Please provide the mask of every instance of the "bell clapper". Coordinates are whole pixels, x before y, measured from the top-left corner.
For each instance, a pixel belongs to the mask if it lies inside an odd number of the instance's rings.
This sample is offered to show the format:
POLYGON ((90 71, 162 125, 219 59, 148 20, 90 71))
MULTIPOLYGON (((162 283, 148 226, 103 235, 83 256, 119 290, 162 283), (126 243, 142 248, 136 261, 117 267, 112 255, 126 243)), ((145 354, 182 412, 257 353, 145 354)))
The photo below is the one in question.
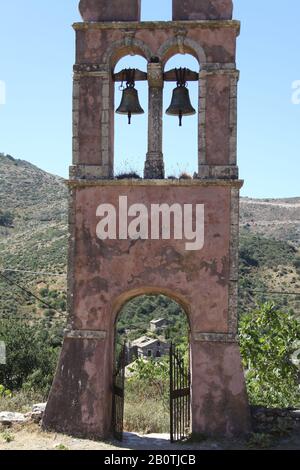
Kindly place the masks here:
POLYGON ((179 112, 179 126, 182 127, 182 119, 183 115, 181 109, 179 112))

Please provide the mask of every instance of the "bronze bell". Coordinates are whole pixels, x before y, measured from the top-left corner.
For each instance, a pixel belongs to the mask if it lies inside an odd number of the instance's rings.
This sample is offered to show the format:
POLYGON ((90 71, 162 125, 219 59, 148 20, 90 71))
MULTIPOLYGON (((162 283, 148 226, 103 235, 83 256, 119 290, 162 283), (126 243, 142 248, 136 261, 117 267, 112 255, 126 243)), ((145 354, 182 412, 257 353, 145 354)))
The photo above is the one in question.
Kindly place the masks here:
POLYGON ((133 115, 137 115, 144 114, 144 111, 140 105, 138 95, 138 93, 136 89, 131 87, 129 87, 125 89, 124 88, 121 103, 119 107, 116 111, 116 113, 120 114, 124 114, 128 115, 128 123, 131 124, 131 116, 133 115))
POLYGON ((126 75, 126 87, 123 91, 122 99, 120 105, 115 113, 128 115, 128 123, 131 124, 131 115, 137 115, 144 114, 144 111, 141 106, 139 102, 138 93, 136 89, 134 88, 135 84, 134 79, 134 75, 135 71, 131 69, 128 69, 125 71, 126 75))
POLYGON ((175 116, 179 116, 179 125, 182 126, 182 116, 190 116, 196 114, 196 110, 192 107, 189 95, 189 91, 186 87, 185 74, 185 69, 176 69, 177 81, 177 87, 173 90, 173 94, 171 103, 170 107, 166 111, 167 115, 175 116))

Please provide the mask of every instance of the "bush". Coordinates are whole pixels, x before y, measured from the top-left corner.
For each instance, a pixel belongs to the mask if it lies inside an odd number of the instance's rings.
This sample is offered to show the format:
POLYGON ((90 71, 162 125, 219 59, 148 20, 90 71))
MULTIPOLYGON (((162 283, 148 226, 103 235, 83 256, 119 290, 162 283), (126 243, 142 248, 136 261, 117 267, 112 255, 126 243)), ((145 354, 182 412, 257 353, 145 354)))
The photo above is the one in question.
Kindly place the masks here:
POLYGON ((11 391, 7 389, 2 385, 0 385, 0 399, 4 397, 5 398, 10 398, 12 395, 11 391))
POLYGON ((2 438, 4 442, 8 443, 12 442, 15 438, 13 434, 9 431, 5 430, 7 431, 4 431, 1 435, 2 438))
POLYGON ((297 271, 298 272, 300 273, 300 257, 298 256, 297 256, 293 263, 293 264, 297 271))
POLYGON ((300 333, 300 323, 289 314, 281 312, 273 303, 266 303, 253 312, 245 314, 240 321, 240 343, 243 362, 246 373, 246 379, 249 397, 252 404, 257 406, 276 407, 282 408, 289 407, 300 407, 300 394, 298 381, 299 367, 293 359, 295 352, 299 347, 300 333))
POLYGON ((14 217, 12 213, 8 211, 4 211, 0 210, 0 226, 7 227, 12 227, 13 225, 14 217))
POLYGON ((47 288, 42 288, 41 290, 40 288, 39 295, 44 298, 48 296, 49 294, 49 289, 47 288))
POLYGON ((116 179, 120 180, 127 179, 141 179, 140 175, 133 171, 129 171, 129 172, 120 173, 116 175, 116 179))
POLYGON ((4 387, 14 391, 22 389, 37 391, 43 391, 46 396, 52 383, 58 357, 59 348, 52 347, 50 331, 39 326, 34 327, 17 320, 0 320, 0 339, 6 343, 7 363, 0 368, 0 382, 4 387))
POLYGON ((135 395, 140 400, 145 401, 148 399, 156 399, 164 404, 165 408, 168 409, 169 403, 169 362, 167 358, 165 358, 159 362, 152 360, 146 361, 142 359, 137 359, 131 367, 128 368, 132 375, 131 377, 127 379, 127 389, 130 395, 135 395))
POLYGON ((247 443, 247 447, 254 449, 265 449, 270 447, 274 444, 274 440, 272 436, 268 434, 262 433, 252 433, 247 443))

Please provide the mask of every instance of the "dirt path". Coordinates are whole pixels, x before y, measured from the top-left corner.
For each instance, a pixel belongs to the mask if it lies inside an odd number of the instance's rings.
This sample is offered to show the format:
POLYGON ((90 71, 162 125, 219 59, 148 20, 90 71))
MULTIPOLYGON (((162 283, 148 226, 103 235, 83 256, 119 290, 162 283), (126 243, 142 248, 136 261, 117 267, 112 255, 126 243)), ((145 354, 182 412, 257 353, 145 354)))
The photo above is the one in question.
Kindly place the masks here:
MULTIPOLYGON (((108 451, 123 450, 205 450, 248 449, 244 442, 237 440, 224 440, 218 441, 212 440, 208 440, 201 443, 183 444, 171 444, 167 434, 154 434, 145 436, 132 433, 125 433, 123 442, 121 443, 113 440, 105 442, 101 442, 74 438, 60 434, 42 432, 39 426, 35 424, 23 424, 0 430, 0 451, 3 450, 104 450, 108 451), (13 440, 6 443, 4 438, 10 436, 13 440)), ((272 449, 296 450, 300 450, 300 432, 288 438, 284 438, 272 449)))

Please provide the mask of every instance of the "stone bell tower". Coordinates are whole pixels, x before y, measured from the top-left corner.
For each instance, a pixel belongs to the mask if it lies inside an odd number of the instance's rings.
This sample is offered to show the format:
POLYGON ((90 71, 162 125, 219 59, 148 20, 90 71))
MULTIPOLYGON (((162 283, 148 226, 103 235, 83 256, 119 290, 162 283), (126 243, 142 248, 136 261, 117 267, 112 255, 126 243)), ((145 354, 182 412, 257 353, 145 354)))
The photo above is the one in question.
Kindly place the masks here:
POLYGON ((105 438, 112 432, 112 424, 115 323, 122 306, 131 299, 141 294, 163 294, 177 301, 189 317, 191 358, 191 398, 192 432, 210 435, 230 435, 248 432, 250 424, 248 404, 237 336, 239 193, 242 183, 239 179, 236 155, 237 98, 236 41, 240 27, 239 22, 232 20, 232 0, 173 0, 173 21, 140 22, 140 0, 81 0, 79 7, 83 22, 74 24, 76 35, 76 62, 74 67, 73 112, 73 163, 70 169, 69 190, 69 264, 68 268, 69 318, 61 355, 43 421, 44 428, 82 436, 105 438), (193 55, 198 61, 200 72, 191 76, 199 82, 198 123, 198 171, 192 180, 164 180, 162 120, 163 87, 170 74, 165 69, 166 62, 177 53, 193 55), (114 178, 114 86, 117 79, 114 69, 118 61, 127 54, 144 56, 148 64, 147 74, 139 78, 148 80, 149 90, 148 153, 145 157, 145 174, 142 180, 118 180, 114 178), (151 237, 145 236, 129 239, 123 212, 115 212, 119 236, 105 239, 98 237, 99 207, 119 207, 121 197, 131 208, 141 204, 150 210, 153 204, 202 206, 204 211, 204 241, 197 251, 188 251, 183 240, 176 238, 151 237))

